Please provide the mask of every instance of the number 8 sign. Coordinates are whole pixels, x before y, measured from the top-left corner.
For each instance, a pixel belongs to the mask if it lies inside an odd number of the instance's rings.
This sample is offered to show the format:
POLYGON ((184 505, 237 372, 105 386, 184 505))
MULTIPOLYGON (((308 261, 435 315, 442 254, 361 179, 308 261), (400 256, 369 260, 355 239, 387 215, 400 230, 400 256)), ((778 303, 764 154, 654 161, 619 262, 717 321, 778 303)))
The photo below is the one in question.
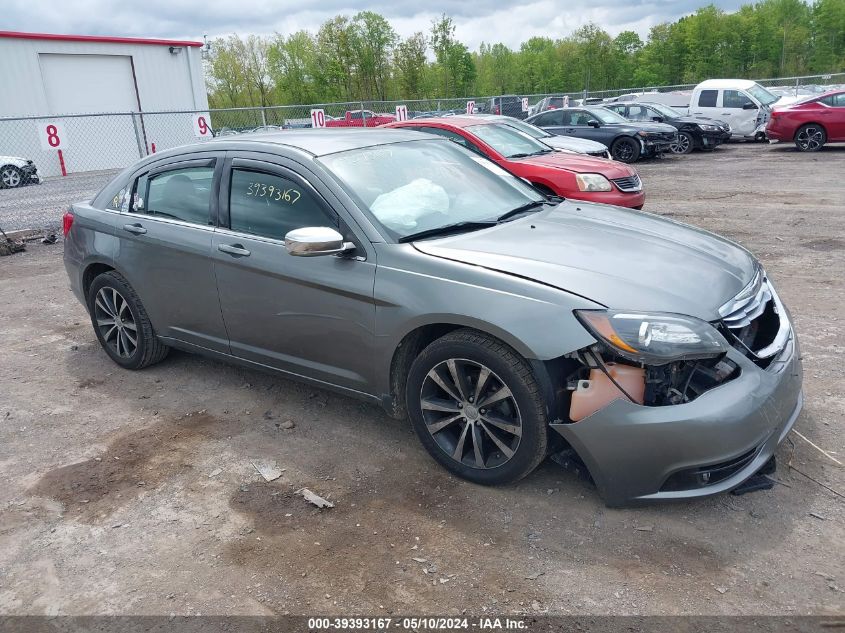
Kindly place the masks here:
POLYGON ((192 124, 193 122, 194 135, 199 138, 208 138, 213 137, 213 132, 210 123, 210 117, 208 113, 193 114, 192 124))
POLYGON ((37 122, 38 128, 38 134, 42 148, 46 150, 52 150, 67 149, 69 145, 63 124, 58 122, 46 121, 42 120, 37 122))

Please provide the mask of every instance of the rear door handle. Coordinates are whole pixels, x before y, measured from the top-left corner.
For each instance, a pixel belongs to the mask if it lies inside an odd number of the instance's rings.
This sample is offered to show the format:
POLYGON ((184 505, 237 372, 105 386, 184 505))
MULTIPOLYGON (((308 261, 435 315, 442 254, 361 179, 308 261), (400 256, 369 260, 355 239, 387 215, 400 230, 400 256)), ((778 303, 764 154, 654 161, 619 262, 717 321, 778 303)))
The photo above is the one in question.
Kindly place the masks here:
POLYGON ((126 231, 138 235, 147 234, 147 229, 143 227, 140 223, 135 223, 133 224, 125 224, 122 228, 126 231))
POLYGON ((250 251, 246 249, 240 244, 229 245, 225 244, 218 244, 218 250, 225 253, 235 256, 246 257, 250 256, 250 251))

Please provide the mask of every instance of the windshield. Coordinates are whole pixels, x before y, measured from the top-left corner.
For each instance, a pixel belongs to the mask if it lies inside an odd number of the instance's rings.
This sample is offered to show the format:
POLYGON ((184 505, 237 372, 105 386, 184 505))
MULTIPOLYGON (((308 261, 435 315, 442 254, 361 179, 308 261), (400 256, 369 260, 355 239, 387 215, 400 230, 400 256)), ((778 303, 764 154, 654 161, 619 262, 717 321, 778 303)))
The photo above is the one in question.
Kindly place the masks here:
POLYGON ((648 103, 649 107, 650 107, 657 111, 666 118, 679 118, 683 116, 680 112, 668 106, 662 104, 652 103, 648 103))
POLYGON ((458 223, 492 221, 514 209, 532 202, 541 202, 546 199, 530 186, 488 160, 469 151, 450 141, 428 140, 390 144, 351 150, 325 156, 318 159, 372 218, 395 240, 414 234, 458 223))
POLYGON ((595 117, 603 123, 608 124, 620 123, 627 124, 631 122, 629 121, 617 113, 602 107, 598 108, 593 108, 588 110, 589 114, 595 117))
POLYGON ((547 138, 553 135, 535 126, 515 118, 510 118, 510 119, 502 121, 502 123, 528 135, 536 139, 547 138))
POLYGON ((774 95, 770 92, 758 84, 753 84, 747 91, 751 96, 764 105, 767 106, 771 105, 780 99, 779 97, 774 95))
POLYGON ((469 126, 465 129, 476 136, 499 153, 508 158, 518 158, 527 156, 547 153, 552 151, 548 146, 508 125, 494 124, 469 126))

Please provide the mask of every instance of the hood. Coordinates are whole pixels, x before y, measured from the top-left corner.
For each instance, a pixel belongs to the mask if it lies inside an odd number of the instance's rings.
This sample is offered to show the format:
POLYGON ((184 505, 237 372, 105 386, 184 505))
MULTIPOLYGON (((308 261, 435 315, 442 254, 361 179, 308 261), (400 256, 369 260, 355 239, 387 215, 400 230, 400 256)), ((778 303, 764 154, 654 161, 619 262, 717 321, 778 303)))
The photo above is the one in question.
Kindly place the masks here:
POLYGON ((599 152, 606 151, 607 147, 601 143, 594 141, 575 137, 556 135, 549 136, 538 139, 545 144, 555 148, 564 149, 580 153, 599 152))
POLYGON ((719 127, 726 128, 728 124, 724 121, 710 118, 711 117, 699 116, 684 116, 675 118, 671 119, 675 123, 693 123, 701 125, 714 125, 719 127))
POLYGON ((611 206, 568 201, 550 209, 484 230, 433 240, 421 240, 413 243, 417 249, 429 255, 462 262, 526 278, 582 296, 613 309, 678 313, 713 321, 719 319, 718 308, 741 291, 752 279, 757 264, 750 253, 738 245, 708 232, 652 215, 611 206))
POLYGON ((0 155, 0 164, 12 164, 21 167, 25 166, 28 162, 26 158, 11 156, 4 156, 0 155))
POLYGON ((599 173, 610 179, 615 179, 629 177, 637 173, 634 168, 624 163, 577 153, 551 152, 547 154, 516 159, 507 159, 510 161, 540 167, 561 169, 576 173, 599 173))

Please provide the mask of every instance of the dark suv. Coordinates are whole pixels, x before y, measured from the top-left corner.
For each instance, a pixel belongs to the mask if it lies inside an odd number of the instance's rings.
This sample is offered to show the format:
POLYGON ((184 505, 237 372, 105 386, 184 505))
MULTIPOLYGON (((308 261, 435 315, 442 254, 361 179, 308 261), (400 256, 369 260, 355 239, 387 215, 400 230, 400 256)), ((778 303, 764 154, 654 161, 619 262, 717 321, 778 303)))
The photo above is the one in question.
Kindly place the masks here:
POLYGON ((528 113, 522 109, 522 98, 515 95, 505 95, 489 98, 486 102, 483 113, 510 116, 519 119, 525 119, 528 113))
POLYGON ((701 116, 696 117, 684 115, 671 107, 661 104, 646 102, 630 102, 607 105, 607 108, 632 121, 643 122, 664 122, 673 126, 678 130, 678 142, 671 146, 671 152, 678 154, 687 154, 696 149, 713 149, 731 138, 731 129, 729 124, 723 121, 701 116))

